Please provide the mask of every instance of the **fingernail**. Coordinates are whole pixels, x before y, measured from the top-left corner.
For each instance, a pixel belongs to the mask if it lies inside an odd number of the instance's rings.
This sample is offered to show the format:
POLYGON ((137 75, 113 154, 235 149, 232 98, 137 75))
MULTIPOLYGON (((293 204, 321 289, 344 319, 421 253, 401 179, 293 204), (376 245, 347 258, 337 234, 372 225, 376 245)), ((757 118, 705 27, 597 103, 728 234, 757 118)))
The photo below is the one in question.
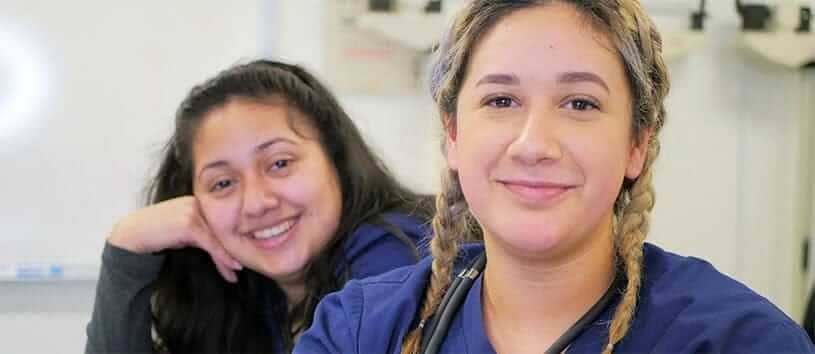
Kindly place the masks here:
POLYGON ((223 274, 223 278, 229 283, 233 283, 237 282, 237 278, 236 274, 230 271, 228 271, 223 274))
POLYGON ((233 261, 232 264, 232 268, 235 270, 241 270, 243 269, 242 265, 238 262, 237 261, 233 261))

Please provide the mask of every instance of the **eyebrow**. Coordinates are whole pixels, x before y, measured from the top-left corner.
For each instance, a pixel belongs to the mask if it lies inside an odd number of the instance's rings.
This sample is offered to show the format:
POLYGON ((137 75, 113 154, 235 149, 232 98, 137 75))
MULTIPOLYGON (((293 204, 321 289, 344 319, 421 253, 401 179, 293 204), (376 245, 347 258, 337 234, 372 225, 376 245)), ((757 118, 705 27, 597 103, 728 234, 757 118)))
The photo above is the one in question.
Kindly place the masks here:
MULTIPOLYGON (((276 137, 260 144, 256 146, 253 150, 254 153, 258 153, 267 149, 275 145, 280 143, 284 143, 295 144, 295 142, 290 139, 283 137, 276 137)), ((200 178, 205 170, 220 167, 227 166, 228 162, 225 160, 218 160, 207 163, 200 170, 196 179, 200 178)))
MULTIPOLYGON (((608 86, 602 78, 596 74, 589 72, 566 72, 558 75, 557 79, 557 83, 564 84, 569 84, 585 82, 595 83, 603 88, 608 92, 610 91, 608 86)), ((520 83, 520 79, 515 74, 488 74, 479 80, 476 84, 476 86, 484 84, 518 85, 520 83)))
POLYGON ((589 82, 594 83, 602 87, 608 92, 610 92, 609 88, 605 81, 601 77, 596 74, 589 72, 567 72, 559 75, 557 79, 558 83, 570 84, 574 83, 589 82))
POLYGON ((477 82, 475 86, 478 86, 484 84, 494 84, 513 85, 517 85, 520 83, 520 79, 516 75, 512 74, 488 74, 482 78, 477 82))

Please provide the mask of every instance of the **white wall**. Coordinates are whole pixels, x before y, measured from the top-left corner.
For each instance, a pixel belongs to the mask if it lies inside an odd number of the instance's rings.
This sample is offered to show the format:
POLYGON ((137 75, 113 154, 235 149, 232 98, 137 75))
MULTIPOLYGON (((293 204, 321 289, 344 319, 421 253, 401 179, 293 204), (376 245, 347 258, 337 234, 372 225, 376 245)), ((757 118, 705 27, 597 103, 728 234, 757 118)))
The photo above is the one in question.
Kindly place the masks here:
MULTIPOLYGON (((798 208, 803 202, 797 188, 802 184, 799 145, 802 141, 799 125, 800 74, 780 69, 746 55, 734 46, 738 23, 731 1, 709 1, 708 43, 699 51, 671 65, 673 88, 669 104, 669 120, 663 135, 663 146, 656 177, 658 199, 650 240, 678 252, 701 256, 768 297, 798 320, 803 293, 797 244, 801 236, 798 208)), ((167 10, 163 1, 143 1, 126 9, 91 0, 69 3, 22 1, 3 2, 0 20, 11 15, 15 22, 35 28, 59 48, 79 47, 98 52, 98 58, 72 70, 112 70, 110 62, 122 62, 121 66, 140 67, 138 56, 148 52, 163 70, 184 67, 174 53, 211 53, 216 57, 200 57, 205 63, 187 63, 193 67, 187 74, 192 84, 240 58, 237 52, 224 53, 217 45, 238 41, 247 50, 258 44, 258 52, 273 53, 322 73, 320 42, 320 0, 261 1, 224 8, 221 2, 188 1, 184 10, 167 10), (139 43, 139 51, 117 44, 112 38, 139 43), (150 26, 142 25, 145 18, 154 19, 150 26)), ((59 284, 0 283, 0 330, 4 339, 0 351, 11 353, 81 352, 84 341, 84 326, 89 318, 94 282, 59 284)), ((346 95, 339 96, 372 144, 401 178, 420 190, 431 191, 436 184, 435 114, 425 91, 407 97, 346 95), (409 159, 414 149, 426 152, 427 162, 409 159)), ((175 106, 189 84, 176 83, 170 88, 134 88, 133 97, 154 97, 167 109, 175 106)), ((139 160, 133 171, 147 169, 148 162, 139 160)), ((116 83, 115 70, 101 82, 116 83)), ((156 81, 166 72, 158 71, 156 81)))
MULTIPOLYGON (((71 264, 96 264, 103 240, 113 221, 141 202, 141 192, 160 149, 169 134, 175 109, 190 87, 215 72, 259 52, 262 8, 260 0, 225 9, 219 1, 182 1, 168 7, 159 0, 126 5, 94 0, 62 4, 40 1, 4 1, 0 15, 0 40, 17 37, 34 54, 23 61, 37 61, 45 76, 41 86, 44 95, 27 116, 7 115, 0 109, 1 120, 15 119, 26 124, 13 132, 1 131, 0 163, 15 167, 14 172, 5 173, 0 192, 7 202, 0 205, 0 221, 6 231, 0 242, 0 267, 12 262, 55 262, 71 264), (72 237, 53 237, 68 232, 72 237)), ((15 68, 0 55, 0 77, 7 77, 15 68)), ((4 45, 2 51, 19 52, 20 48, 4 45)), ((0 99, 16 99, 13 95, 0 94, 0 99)), ((11 92, 18 89, 17 85, 5 88, 11 92)))
POLYGON ((738 47, 739 22, 731 1, 708 2, 710 13, 705 47, 685 59, 671 64, 673 86, 668 106, 668 122, 663 135, 663 153, 657 166, 656 187, 658 192, 651 240, 681 253, 699 256, 710 261, 721 270, 742 281, 770 299, 794 318, 799 319, 804 294, 800 244, 805 234, 799 209, 805 202, 800 189, 808 182, 801 179, 806 166, 801 164, 802 132, 805 126, 801 110, 803 80, 800 72, 783 69, 760 59, 738 47))
MULTIPOLYGON (((222 1, 208 0, 166 1, 148 0, 129 3, 89 0, 66 2, 34 0, 0 1, 0 41, 15 35, 40 54, 47 81, 46 94, 33 113, 34 123, 12 134, 0 134, 0 193, 3 197, 0 215, 4 230, 0 236, 0 264, 14 263, 27 256, 46 256, 50 259, 79 259, 83 262, 98 262, 105 237, 116 219, 140 203, 139 197, 162 143, 169 135, 175 108, 193 84, 240 60, 257 56, 262 47, 265 1, 241 1, 239 6, 226 6, 222 1)), ((81 353, 85 342, 85 325, 89 319, 95 282, 18 283, 0 281, 0 353, 81 353)), ((0 79, 0 99, 9 87, 0 79)), ((0 63, 0 77, 7 73, 0 63)), ((0 122, 10 117, 0 114, 0 122)))

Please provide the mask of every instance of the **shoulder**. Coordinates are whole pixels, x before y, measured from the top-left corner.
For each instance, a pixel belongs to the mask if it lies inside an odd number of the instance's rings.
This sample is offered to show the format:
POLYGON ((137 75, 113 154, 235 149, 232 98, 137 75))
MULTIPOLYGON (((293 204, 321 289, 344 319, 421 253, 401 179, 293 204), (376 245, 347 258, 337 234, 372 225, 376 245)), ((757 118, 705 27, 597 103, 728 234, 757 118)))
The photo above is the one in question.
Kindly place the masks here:
POLYGON ((789 318, 765 298, 761 296, 740 282, 718 271, 712 264, 699 258, 682 256, 664 250, 652 244, 645 244, 644 249, 644 259, 643 296, 647 296, 649 300, 660 301, 686 311, 703 310, 705 306, 715 306, 719 311, 738 310, 759 311, 770 317, 780 320, 789 318))
POLYGON ((412 215, 394 212, 390 212, 381 214, 356 228, 348 240, 347 249, 357 248, 363 245, 388 237, 393 237, 397 232, 402 234, 415 244, 419 242, 430 234, 430 228, 427 221, 412 215))
POLYGON ((649 294, 653 296, 660 295, 668 295, 669 291, 673 296, 687 299, 701 300, 715 298, 735 296, 744 296, 754 300, 761 300, 766 301, 743 284, 718 271, 712 264, 699 258, 682 256, 665 250, 652 244, 644 244, 644 265, 643 288, 649 290, 649 294))
POLYGON ((420 219, 409 215, 396 213, 386 213, 372 221, 361 225, 349 236, 344 245, 345 257, 349 265, 352 278, 362 278, 383 273, 392 269, 416 263, 424 254, 421 250, 426 243, 425 239, 430 233, 429 227, 420 219))
POLYGON ((714 266, 701 259, 677 255, 647 243, 644 249, 644 264, 643 285, 640 295, 640 301, 635 320, 636 332, 642 331, 644 340, 653 340, 656 349, 671 350, 682 347, 697 351, 726 352, 761 349, 777 351, 784 350, 811 352, 811 343, 797 324, 769 301, 736 280, 716 270, 714 266))
POLYGON ((414 265, 401 268, 376 276, 350 281, 339 291, 326 296, 317 307, 312 325, 301 337, 296 344, 294 353, 359 353, 361 347, 366 352, 389 353, 399 348, 405 335, 410 329, 429 278, 431 259, 427 258, 414 265))
MULTIPOLYGON (((379 275, 348 282, 343 289, 324 298, 317 307, 312 326, 300 338, 295 349, 295 353, 359 353, 362 347, 364 352, 389 353, 398 353, 405 335, 413 328, 415 318, 419 311, 430 276, 432 260, 429 256, 415 264, 379 275)), ((457 265, 466 264, 484 249, 480 246, 462 246, 457 265)))

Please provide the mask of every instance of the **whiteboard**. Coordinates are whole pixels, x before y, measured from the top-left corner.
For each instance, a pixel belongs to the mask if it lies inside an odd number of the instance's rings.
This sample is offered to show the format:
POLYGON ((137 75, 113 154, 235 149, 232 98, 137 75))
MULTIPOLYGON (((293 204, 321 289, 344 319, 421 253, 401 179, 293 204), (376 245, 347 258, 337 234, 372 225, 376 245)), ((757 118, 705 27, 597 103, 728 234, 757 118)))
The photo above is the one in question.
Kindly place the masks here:
POLYGON ((321 54, 320 19, 323 0, 284 1, 254 0, 230 7, 219 1, 175 1, 170 8, 158 0, 116 6, 100 0, 88 0, 67 4, 38 1, 15 0, 0 6, 0 182, 0 226, 0 281, 41 280, 35 275, 57 273, 62 280, 95 279, 105 239, 118 219, 144 204, 143 192, 158 163, 161 148, 171 132, 176 107, 193 85, 236 63, 271 54, 277 58, 304 66, 329 84, 374 151, 383 159, 399 180, 418 191, 429 193, 437 188, 439 155, 438 132, 432 101, 424 90, 404 95, 355 95, 342 92, 328 83, 321 54), (20 87, 34 87, 31 103, 9 115, 8 101, 18 102, 20 87), (20 67, 8 53, 15 53, 34 75, 19 75, 20 67), (33 279, 16 277, 21 268, 34 275, 33 279), (18 83, 7 79, 28 78, 18 83))
POLYGON ((98 265, 104 241, 116 220, 143 203, 143 190, 158 160, 161 147, 170 134, 175 109, 192 86, 228 66, 259 55, 265 47, 264 21, 273 15, 266 0, 245 1, 235 6, 226 6, 220 1, 177 1, 145 0, 131 3, 90 0, 63 2, 18 0, 3 2, 0 12, 0 180, 0 270, 19 264, 61 264, 69 267, 98 265))

